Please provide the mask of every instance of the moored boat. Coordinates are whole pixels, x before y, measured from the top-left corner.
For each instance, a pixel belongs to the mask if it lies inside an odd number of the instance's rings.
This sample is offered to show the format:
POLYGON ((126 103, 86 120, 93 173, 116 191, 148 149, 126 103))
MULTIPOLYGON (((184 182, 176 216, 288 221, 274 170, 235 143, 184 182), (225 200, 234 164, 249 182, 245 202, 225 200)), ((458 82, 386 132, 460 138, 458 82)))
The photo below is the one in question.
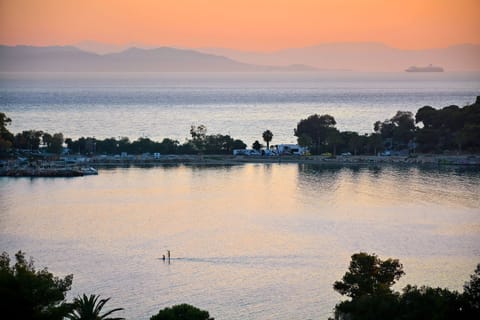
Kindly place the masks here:
POLYGON ((91 167, 83 167, 81 168, 80 169, 80 173, 81 171, 83 175, 98 175, 98 172, 95 168, 91 167))

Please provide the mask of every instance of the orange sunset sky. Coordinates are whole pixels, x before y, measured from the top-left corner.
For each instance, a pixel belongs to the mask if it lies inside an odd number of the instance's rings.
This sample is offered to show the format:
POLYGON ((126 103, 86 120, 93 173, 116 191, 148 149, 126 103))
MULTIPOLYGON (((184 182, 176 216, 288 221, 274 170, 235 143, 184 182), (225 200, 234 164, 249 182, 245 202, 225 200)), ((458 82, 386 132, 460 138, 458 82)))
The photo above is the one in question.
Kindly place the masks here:
POLYGON ((381 42, 400 49, 421 49, 467 43, 480 44, 480 0, 256 0, 55 0, 0 0, 0 44, 11 45, 23 44, 34 45, 66 45, 88 40, 120 45, 134 42, 150 46, 201 47, 221 47, 255 51, 267 51, 291 47, 303 47, 329 42, 381 42))

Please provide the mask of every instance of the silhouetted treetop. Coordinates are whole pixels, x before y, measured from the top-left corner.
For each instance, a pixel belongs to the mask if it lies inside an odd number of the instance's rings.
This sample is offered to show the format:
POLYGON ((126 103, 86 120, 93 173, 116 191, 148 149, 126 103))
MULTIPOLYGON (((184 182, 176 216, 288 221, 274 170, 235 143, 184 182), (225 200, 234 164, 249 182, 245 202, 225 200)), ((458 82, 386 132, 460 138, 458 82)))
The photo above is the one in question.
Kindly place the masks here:
POLYGON ((65 302, 66 292, 70 290, 73 278, 73 275, 67 275, 64 279, 53 276, 46 268, 38 271, 35 269, 33 260, 26 261, 25 255, 22 251, 18 251, 15 255, 16 262, 11 267, 9 255, 4 251, 0 257, 0 309, 3 316, 7 315, 7 319, 44 319, 61 320, 70 311, 70 305, 65 302))
POLYGON ((396 259, 392 259, 382 260, 374 254, 369 254, 361 252, 351 256, 351 261, 348 270, 343 277, 341 281, 336 281, 333 286, 335 291, 339 292, 340 294, 355 298, 365 295, 371 295, 392 293, 391 287, 404 273, 402 264, 396 259))

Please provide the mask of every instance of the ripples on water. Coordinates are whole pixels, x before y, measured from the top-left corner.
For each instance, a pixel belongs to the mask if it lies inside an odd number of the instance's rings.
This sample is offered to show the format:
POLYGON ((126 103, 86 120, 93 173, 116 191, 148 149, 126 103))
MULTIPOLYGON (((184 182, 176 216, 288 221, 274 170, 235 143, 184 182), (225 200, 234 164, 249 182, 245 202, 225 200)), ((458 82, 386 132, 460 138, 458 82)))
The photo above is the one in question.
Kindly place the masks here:
POLYGON ((47 266, 56 274, 74 273, 74 283, 71 294, 94 293, 112 297, 109 307, 125 306, 125 317, 132 319, 147 319, 163 307, 185 302, 207 310, 217 319, 327 319, 340 296, 332 290, 332 283, 346 271, 351 254, 361 250, 401 259, 407 273, 397 289, 408 283, 461 289, 480 257, 480 175, 478 171, 455 168, 429 169, 414 167, 333 167, 287 164, 250 165, 219 167, 172 166, 146 169, 136 168, 101 170, 98 176, 67 179, 0 179, 0 246, 12 254, 20 248, 36 258, 38 266, 47 266), (173 251, 171 265, 160 259, 167 249, 173 251))
POLYGON ((143 135, 159 141, 166 137, 177 139, 183 142, 192 124, 205 124, 211 134, 228 134, 245 141, 248 145, 261 138, 262 132, 268 128, 274 133, 274 143, 285 143, 294 142, 293 129, 300 120, 312 114, 332 114, 336 119, 338 129, 370 133, 375 121, 390 118, 399 110, 414 111, 425 105, 440 107, 455 104, 462 106, 473 102, 480 91, 480 73, 442 73, 438 74, 325 72, 321 73, 212 73, 208 74, 200 73, 49 73, 22 74, 0 73, 0 109, 13 119, 12 131, 17 132, 34 128, 51 132, 62 132, 68 137, 93 136, 100 138, 126 136, 134 140, 143 135))

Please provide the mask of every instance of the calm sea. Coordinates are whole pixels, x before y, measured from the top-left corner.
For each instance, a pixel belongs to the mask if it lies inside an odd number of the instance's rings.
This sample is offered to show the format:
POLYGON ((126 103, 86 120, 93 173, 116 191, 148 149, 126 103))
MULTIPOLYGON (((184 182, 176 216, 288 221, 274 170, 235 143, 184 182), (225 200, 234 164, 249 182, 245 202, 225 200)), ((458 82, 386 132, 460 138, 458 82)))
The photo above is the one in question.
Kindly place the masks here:
MULTIPOLYGON (((255 319, 327 319, 341 297, 333 291, 332 284, 346 271, 351 254, 361 251, 374 252, 383 257, 400 258, 407 274, 396 288, 411 284, 438 286, 459 290, 480 261, 480 172, 458 168, 430 169, 393 167, 328 168, 290 164, 259 165, 249 164, 230 167, 188 167, 182 166, 101 170, 98 176, 69 179, 0 178, 0 248, 12 254, 20 249, 35 257, 39 266, 47 266, 57 275, 74 274, 74 283, 70 297, 83 293, 112 297, 110 307, 125 307, 123 315, 130 319, 147 319, 161 308, 186 302, 207 310, 218 320, 255 319), (158 259, 170 249, 174 258, 169 265, 158 259)), ((269 128, 274 134, 273 143, 294 142, 293 130, 299 120, 313 113, 334 115, 341 130, 371 132, 373 122, 392 117, 398 109, 414 111, 425 105, 439 107, 470 104, 480 92, 480 73, 403 74, 342 72, 344 73, 268 74, 0 74, 0 110, 12 118, 11 132, 33 129, 64 133, 68 137, 93 136, 98 138, 127 136, 134 139, 143 135, 158 140, 168 137, 184 141, 192 124, 206 124, 209 133, 229 134, 250 144, 269 128)))
POLYGON ((480 94, 480 73, 386 73, 324 72, 320 73, 36 73, 0 73, 0 112, 5 112, 13 121, 10 131, 17 132, 30 129, 44 130, 51 133, 61 132, 68 137, 94 136, 100 138, 125 136, 135 140, 142 135, 158 141, 166 137, 177 139, 181 142, 188 137, 190 125, 206 124, 209 134, 229 134, 251 145, 256 139, 262 141, 262 132, 269 128, 274 134, 273 143, 290 143, 296 141, 293 131, 299 121, 314 113, 334 115, 339 129, 370 133, 375 121, 390 118, 399 110, 414 112, 425 105, 441 108, 453 104, 461 106, 474 102, 476 96, 480 94))
POLYGON ((332 285, 347 269, 351 254, 361 251, 376 253, 383 258, 399 258, 407 273, 396 288, 400 290, 406 283, 446 287, 460 291, 480 260, 480 172, 461 168, 428 169, 395 167, 320 167, 292 164, 248 165, 213 167, 178 166, 149 168, 123 168, 100 171, 98 176, 59 179, 0 178, 0 248, 12 254, 20 248, 35 257, 37 267, 46 266, 57 275, 74 274, 74 282, 70 297, 84 293, 93 293, 112 298, 108 307, 124 307, 127 319, 147 319, 161 308, 181 303, 188 303, 207 310, 218 320, 271 319, 327 319, 341 297, 333 291, 332 285), (169 265, 158 259, 170 249, 173 259, 169 265))

